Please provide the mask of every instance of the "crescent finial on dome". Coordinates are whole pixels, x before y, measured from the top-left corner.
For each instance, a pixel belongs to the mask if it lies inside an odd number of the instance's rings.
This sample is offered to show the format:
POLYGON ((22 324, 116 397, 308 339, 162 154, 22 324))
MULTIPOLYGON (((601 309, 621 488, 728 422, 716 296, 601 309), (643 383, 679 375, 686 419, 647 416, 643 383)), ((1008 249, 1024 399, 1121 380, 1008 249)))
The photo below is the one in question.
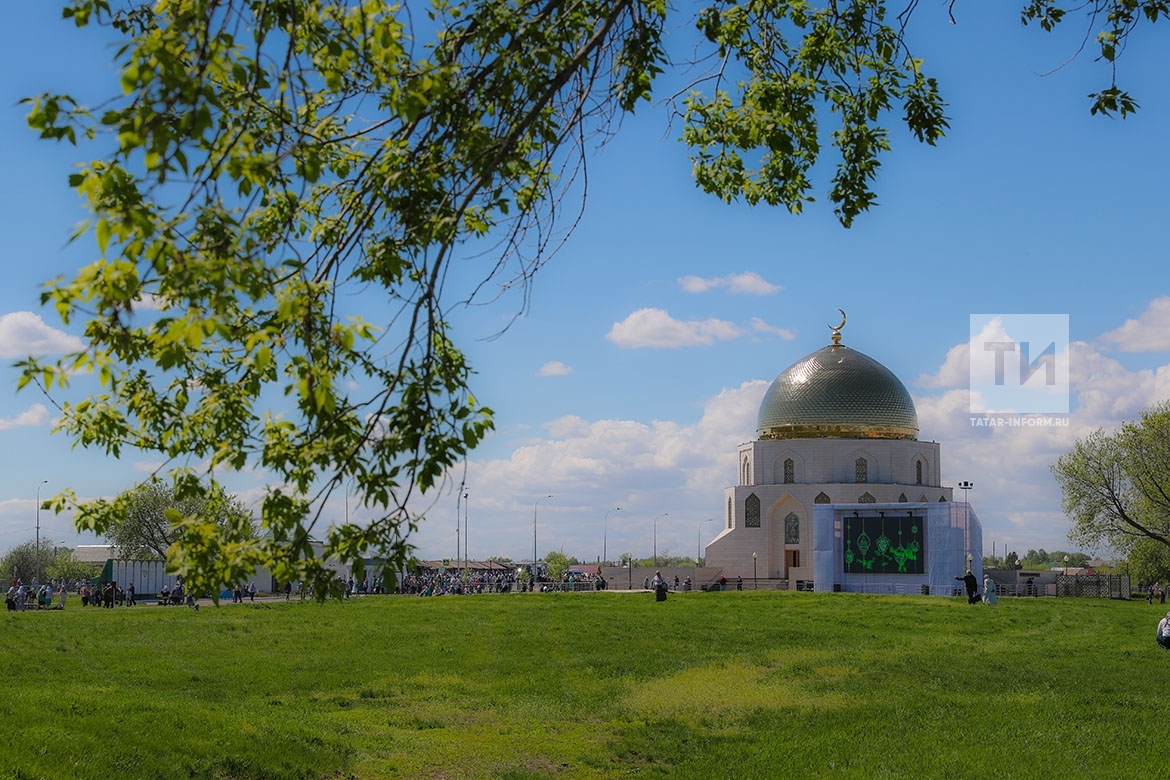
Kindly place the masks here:
POLYGON ((832 339, 834 346, 840 345, 841 339, 841 332, 847 321, 846 315, 843 309, 839 308, 837 309, 842 315, 842 320, 840 324, 836 326, 829 326, 832 332, 832 339))

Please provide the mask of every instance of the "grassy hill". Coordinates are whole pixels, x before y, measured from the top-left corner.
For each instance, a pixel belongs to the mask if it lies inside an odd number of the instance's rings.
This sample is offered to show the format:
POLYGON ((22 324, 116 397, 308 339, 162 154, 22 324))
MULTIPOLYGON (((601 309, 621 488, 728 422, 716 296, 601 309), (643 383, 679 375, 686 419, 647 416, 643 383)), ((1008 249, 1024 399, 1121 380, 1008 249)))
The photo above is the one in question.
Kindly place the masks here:
POLYGON ((661 604, 640 593, 516 594, 434 598, 374 597, 322 604, 280 601, 193 610, 156 607, 5 613, 1 630, 0 777, 23 778, 620 778, 869 778, 1156 777, 1165 772, 1165 694, 1170 658, 1152 639, 1161 608, 1138 601, 1003 599, 998 607, 968 606, 963 599, 747 591, 678 594, 661 604))

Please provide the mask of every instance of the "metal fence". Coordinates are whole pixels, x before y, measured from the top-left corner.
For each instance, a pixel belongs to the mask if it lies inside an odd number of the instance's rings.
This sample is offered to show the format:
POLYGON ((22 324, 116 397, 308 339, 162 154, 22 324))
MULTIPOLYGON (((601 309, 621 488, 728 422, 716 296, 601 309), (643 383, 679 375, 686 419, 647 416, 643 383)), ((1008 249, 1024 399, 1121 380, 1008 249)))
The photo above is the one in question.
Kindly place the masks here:
POLYGON ((1072 575, 1056 574, 1056 597, 1074 597, 1124 599, 1130 599, 1130 581, 1128 575, 1072 575))

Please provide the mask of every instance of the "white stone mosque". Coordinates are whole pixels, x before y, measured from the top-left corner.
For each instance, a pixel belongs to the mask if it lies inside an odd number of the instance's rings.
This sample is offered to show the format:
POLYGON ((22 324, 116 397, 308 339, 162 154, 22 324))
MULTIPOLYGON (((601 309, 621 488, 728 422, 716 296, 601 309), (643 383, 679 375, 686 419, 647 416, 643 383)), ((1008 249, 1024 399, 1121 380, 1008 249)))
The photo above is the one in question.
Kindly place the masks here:
POLYGON ((979 520, 966 502, 953 502, 953 488, 942 483, 939 443, 920 441, 916 408, 905 386, 890 370, 876 360, 841 343, 841 331, 846 321, 843 310, 841 324, 832 329, 832 343, 789 366, 772 382, 759 408, 756 439, 738 446, 738 484, 725 489, 725 529, 706 546, 707 567, 722 567, 724 577, 800 590, 951 595, 963 587, 957 580, 969 567, 981 581, 982 535, 979 520))

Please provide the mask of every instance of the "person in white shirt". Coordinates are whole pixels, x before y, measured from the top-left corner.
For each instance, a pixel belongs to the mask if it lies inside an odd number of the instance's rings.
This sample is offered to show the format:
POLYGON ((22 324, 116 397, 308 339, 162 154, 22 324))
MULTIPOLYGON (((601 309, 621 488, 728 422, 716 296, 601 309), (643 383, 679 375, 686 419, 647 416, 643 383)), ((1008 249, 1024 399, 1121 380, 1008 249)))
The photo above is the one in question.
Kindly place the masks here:
POLYGON ((1156 640, 1163 649, 1170 649, 1170 612, 1168 612, 1165 617, 1161 619, 1158 625, 1156 640))

